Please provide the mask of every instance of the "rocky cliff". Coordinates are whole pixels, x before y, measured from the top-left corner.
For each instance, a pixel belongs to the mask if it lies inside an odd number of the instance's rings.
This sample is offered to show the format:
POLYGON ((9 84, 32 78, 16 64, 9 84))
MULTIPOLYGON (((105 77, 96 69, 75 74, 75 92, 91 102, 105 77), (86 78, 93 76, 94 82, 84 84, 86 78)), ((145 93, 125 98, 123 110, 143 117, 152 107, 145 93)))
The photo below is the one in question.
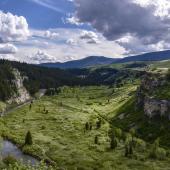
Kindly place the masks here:
POLYGON ((7 102, 10 104, 12 103, 16 103, 18 104, 23 103, 31 98, 28 92, 25 87, 24 88, 23 82, 26 77, 22 77, 20 73, 17 69, 13 69, 13 73, 15 77, 15 79, 13 81, 14 85, 15 84, 17 91, 7 102))
POLYGON ((154 96, 154 93, 157 88, 163 88, 167 83, 166 77, 158 74, 147 74, 142 78, 141 85, 137 92, 137 107, 143 109, 144 113, 150 118, 157 116, 166 117, 169 119, 170 119, 170 100, 163 100, 159 99, 154 96))
POLYGON ((152 98, 148 98, 146 97, 144 101, 144 113, 151 118, 155 116, 168 117, 170 120, 170 101, 164 100, 160 100, 152 98))

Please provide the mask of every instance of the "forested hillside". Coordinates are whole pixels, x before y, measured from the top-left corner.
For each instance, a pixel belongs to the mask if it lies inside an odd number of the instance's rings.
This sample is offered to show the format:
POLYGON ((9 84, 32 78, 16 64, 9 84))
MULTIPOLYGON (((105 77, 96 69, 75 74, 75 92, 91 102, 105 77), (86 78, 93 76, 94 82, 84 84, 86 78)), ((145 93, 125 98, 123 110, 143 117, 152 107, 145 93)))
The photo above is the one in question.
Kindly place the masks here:
MULTIPOLYGON (((12 72, 12 68, 14 68, 18 69, 22 76, 25 77, 24 84, 24 85, 30 93, 32 95, 36 93, 39 89, 42 89, 57 88, 65 85, 70 86, 74 86, 101 85, 111 85, 114 83, 118 84, 116 85, 121 85, 124 81, 129 80, 129 81, 140 77, 145 72, 137 71, 132 71, 127 69, 123 70, 120 70, 112 68, 107 68, 85 69, 73 69, 65 70, 54 68, 46 68, 28 64, 24 63, 14 62, 4 60, 0 60, 0 64, 3 66, 2 69, 5 73, 4 75, 8 76, 11 80, 13 75, 12 72), (4 67, 9 71, 5 71, 4 67)), ((7 88, 3 91, 9 95, 11 94, 8 92, 10 88, 7 88)), ((4 81, 4 83, 7 82, 8 81, 4 81)))
POLYGON ((7 64, 0 63, 0 99, 4 101, 8 99, 13 95, 16 90, 15 83, 14 85, 13 79, 14 81, 14 76, 12 72, 12 68, 9 64, 5 63, 7 64))

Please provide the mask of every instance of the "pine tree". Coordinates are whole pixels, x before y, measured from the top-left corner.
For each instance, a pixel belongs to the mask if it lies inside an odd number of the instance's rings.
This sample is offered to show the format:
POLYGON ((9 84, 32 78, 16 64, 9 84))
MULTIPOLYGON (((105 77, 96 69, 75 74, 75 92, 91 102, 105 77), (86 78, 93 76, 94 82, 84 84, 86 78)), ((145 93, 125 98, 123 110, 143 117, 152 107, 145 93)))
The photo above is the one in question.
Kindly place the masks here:
POLYGON ((118 143, 116 138, 115 137, 111 139, 110 147, 111 149, 115 149, 117 147, 118 143))
POLYGON ((125 157, 128 157, 129 153, 129 148, 127 144, 125 147, 125 157))
POLYGON ((31 132, 29 131, 28 131, 25 138, 25 145, 32 145, 33 144, 31 132))
POLYGON ((132 141, 129 145, 129 154, 132 155, 133 155, 133 145, 132 141))
POLYGON ((102 121, 101 120, 100 118, 99 121, 96 122, 96 128, 99 129, 100 129, 102 121))
POLYGON ((98 136, 95 136, 95 142, 94 140, 95 144, 98 144, 98 136))
POLYGON ((89 130, 89 124, 90 123, 86 122, 85 127, 86 130, 89 130))
POLYGON ((90 123, 89 131, 90 130, 92 130, 92 123, 90 123))

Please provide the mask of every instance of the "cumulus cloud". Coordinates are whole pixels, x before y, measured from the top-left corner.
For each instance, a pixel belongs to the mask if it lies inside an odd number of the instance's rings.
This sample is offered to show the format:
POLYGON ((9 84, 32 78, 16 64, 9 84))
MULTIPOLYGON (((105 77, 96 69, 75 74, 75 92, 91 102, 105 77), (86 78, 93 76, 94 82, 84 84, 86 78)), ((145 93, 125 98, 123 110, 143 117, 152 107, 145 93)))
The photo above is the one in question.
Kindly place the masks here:
POLYGON ((8 44, 0 44, 0 54, 14 54, 18 51, 17 47, 16 47, 12 44, 6 43, 8 44))
POLYGON ((80 22, 80 21, 77 17, 73 16, 69 16, 68 19, 67 17, 65 22, 71 24, 79 26, 84 24, 80 22))
POLYGON ((99 43, 98 35, 94 32, 90 31, 82 31, 81 36, 80 34, 80 39, 82 39, 87 41, 87 43, 91 44, 95 44, 99 43))
POLYGON ((116 40, 128 35, 130 35, 139 39, 140 39, 141 43, 145 45, 157 43, 163 40, 168 41, 170 40, 167 36, 169 33, 169 28, 170 26, 168 17, 160 17, 160 15, 156 15, 157 9, 153 3, 149 3, 144 5, 134 2, 136 0, 101 0, 99 4, 99 0, 75 0, 76 7, 75 18, 79 18, 77 21, 90 24, 94 28, 98 31, 102 33, 108 40, 116 40))
POLYGON ((56 62, 56 58, 54 56, 50 55, 44 51, 38 50, 34 55, 30 56, 29 57, 31 61, 31 62, 39 64, 40 63, 41 63, 56 62))
POLYGON ((70 45, 77 45, 77 41, 75 39, 71 38, 67 40, 66 43, 70 45))
POLYGON ((28 25, 26 19, 22 16, 17 16, 10 13, 3 13, 1 10, 0 12, 0 41, 1 43, 5 42, 18 41, 26 40, 29 35, 28 25))
POLYGON ((44 37, 47 38, 51 39, 55 39, 60 35, 58 33, 49 31, 48 29, 46 32, 45 30, 44 37))
POLYGON ((39 35, 44 35, 44 31, 36 30, 32 30, 32 32, 34 36, 26 41, 16 44, 20 47, 19 50, 15 56, 21 60, 19 61, 25 61, 31 63, 52 62, 62 62, 67 61, 73 59, 79 59, 93 55, 98 56, 118 57, 123 56, 124 52, 125 54, 125 49, 113 41, 109 41, 105 39, 102 35, 94 32, 98 37, 100 43, 94 44, 90 44, 86 42, 89 41, 85 39, 81 39, 80 36, 85 30, 76 28, 72 29, 64 28, 59 28, 55 29, 52 29, 49 31, 59 33, 58 39, 54 40, 48 39, 44 39, 39 35), (51 56, 51 60, 43 61, 43 57, 38 57, 41 55, 36 55, 39 50, 44 53, 51 56), (45 41, 49 43, 46 45, 45 41))

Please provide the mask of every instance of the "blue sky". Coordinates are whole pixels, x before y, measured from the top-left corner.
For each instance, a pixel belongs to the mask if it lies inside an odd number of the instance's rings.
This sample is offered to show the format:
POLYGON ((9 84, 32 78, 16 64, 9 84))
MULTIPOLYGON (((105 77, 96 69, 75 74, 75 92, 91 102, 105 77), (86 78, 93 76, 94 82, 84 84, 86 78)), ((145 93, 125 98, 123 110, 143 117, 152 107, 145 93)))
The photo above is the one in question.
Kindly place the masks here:
POLYGON ((75 26, 70 24, 64 24, 61 18, 65 19, 68 14, 73 12, 74 10, 74 4, 66 0, 40 1, 42 0, 1 0, 0 3, 0 9, 4 11, 5 12, 10 12, 15 15, 22 16, 26 18, 30 28, 35 29, 40 29, 59 28, 66 28, 71 27, 75 28, 75 26))
POLYGON ((70 60, 78 59, 93 55, 112 57, 119 57, 153 51, 165 50, 170 48, 170 44, 169 27, 170 25, 169 16, 170 2, 167 0, 124 0, 120 1, 114 0, 0 0, 0 58, 4 58, 12 60, 25 61, 31 63, 54 62, 60 61, 62 62, 70 60))

